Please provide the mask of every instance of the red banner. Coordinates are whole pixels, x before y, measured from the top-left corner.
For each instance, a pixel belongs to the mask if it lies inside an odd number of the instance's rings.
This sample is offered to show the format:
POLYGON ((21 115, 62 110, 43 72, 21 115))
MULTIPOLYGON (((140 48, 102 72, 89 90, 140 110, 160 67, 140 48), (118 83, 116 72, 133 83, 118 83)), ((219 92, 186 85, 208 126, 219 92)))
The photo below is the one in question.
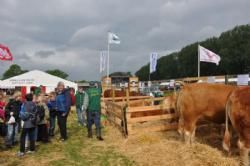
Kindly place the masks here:
POLYGON ((0 44, 0 60, 7 61, 12 61, 13 59, 13 57, 8 47, 0 44))

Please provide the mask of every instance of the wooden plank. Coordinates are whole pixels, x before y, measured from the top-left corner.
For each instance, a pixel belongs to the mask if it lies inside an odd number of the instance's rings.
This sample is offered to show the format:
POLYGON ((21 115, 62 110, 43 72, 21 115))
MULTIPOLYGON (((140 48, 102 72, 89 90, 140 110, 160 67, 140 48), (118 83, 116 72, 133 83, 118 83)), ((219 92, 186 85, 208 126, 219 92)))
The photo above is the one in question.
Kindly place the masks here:
POLYGON ((111 114, 115 116, 121 120, 122 120, 122 115, 120 114, 115 111, 106 110, 108 111, 105 111, 109 114, 111 114))
POLYGON ((131 113, 132 112, 144 112, 148 111, 161 110, 167 110, 171 108, 169 106, 157 105, 155 106, 147 106, 133 107, 128 107, 128 111, 126 111, 131 113))
POLYGON ((115 107, 119 109, 123 109, 125 107, 122 105, 117 104, 114 102, 106 101, 105 104, 106 102, 106 106, 110 106, 115 107))
MULTIPOLYGON (((129 100, 139 99, 143 99, 152 98, 151 96, 129 96, 129 100)), ((101 101, 112 101, 113 98, 112 97, 104 98, 102 96, 101 101)), ((114 97, 114 100, 121 100, 121 101, 125 98, 127 97, 125 96, 123 97, 114 97)))
POLYGON ((130 123, 134 123, 151 121, 159 120, 168 119, 176 118, 177 117, 176 114, 164 114, 164 115, 148 116, 143 117, 131 118, 126 122, 130 123))

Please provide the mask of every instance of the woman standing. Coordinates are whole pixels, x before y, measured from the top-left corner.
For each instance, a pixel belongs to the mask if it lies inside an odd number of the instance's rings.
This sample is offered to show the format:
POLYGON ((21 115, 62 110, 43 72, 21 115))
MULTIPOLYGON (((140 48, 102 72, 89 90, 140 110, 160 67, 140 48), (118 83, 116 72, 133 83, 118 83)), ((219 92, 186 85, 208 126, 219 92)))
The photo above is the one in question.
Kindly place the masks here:
POLYGON ((63 82, 59 82, 57 88, 56 104, 57 112, 58 125, 60 130, 61 137, 61 141, 65 141, 67 138, 67 117, 70 110, 71 104, 71 100, 70 93, 68 89, 65 89, 65 86, 63 82))
POLYGON ((15 144, 16 142, 17 144, 18 136, 18 132, 20 125, 20 120, 19 115, 21 108, 22 103, 21 100, 21 93, 19 92, 15 92, 12 98, 6 106, 5 111, 5 120, 7 123, 7 134, 5 142, 7 148, 9 148, 15 144), (14 122, 13 120, 14 117, 14 122))
POLYGON ((39 95, 37 99, 37 103, 36 107, 38 116, 39 117, 39 121, 37 125, 37 140, 38 142, 41 141, 45 143, 49 142, 48 133, 47 121, 49 117, 48 118, 49 114, 48 116, 49 111, 47 105, 45 103, 44 97, 43 95, 39 95))

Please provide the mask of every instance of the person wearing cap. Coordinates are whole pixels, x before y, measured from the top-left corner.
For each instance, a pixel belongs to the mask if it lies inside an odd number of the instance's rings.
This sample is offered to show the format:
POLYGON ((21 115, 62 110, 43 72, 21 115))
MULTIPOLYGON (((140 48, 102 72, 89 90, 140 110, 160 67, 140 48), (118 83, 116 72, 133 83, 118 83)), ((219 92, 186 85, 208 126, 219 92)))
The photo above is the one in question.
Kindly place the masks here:
POLYGON ((101 104, 100 106, 101 100, 101 91, 99 88, 95 87, 95 83, 93 82, 90 83, 90 87, 87 91, 88 99, 87 119, 88 123, 87 125, 88 131, 88 137, 91 138, 93 137, 92 132, 92 127, 93 123, 95 124, 96 128, 96 135, 98 140, 102 141, 103 139, 101 135, 101 125, 100 121, 101 115, 101 104))
POLYGON ((66 88, 65 90, 65 86, 63 82, 59 82, 57 86, 56 106, 57 110, 57 116, 58 124, 60 132, 61 137, 61 141, 65 141, 67 138, 67 116, 69 112, 71 105, 71 99, 69 91, 66 88))

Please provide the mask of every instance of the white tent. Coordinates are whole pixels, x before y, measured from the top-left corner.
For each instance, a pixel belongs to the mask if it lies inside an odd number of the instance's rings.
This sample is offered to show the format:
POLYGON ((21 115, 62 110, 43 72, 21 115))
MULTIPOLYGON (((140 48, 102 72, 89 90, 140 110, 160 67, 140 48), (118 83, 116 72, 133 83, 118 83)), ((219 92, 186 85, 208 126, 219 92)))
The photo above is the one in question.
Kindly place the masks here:
POLYGON ((42 71, 37 70, 33 70, 33 71, 28 72, 11 78, 4 80, 0 82, 0 88, 9 88, 22 87, 26 87, 27 89, 27 93, 29 93, 31 87, 37 87, 41 85, 45 87, 46 87, 46 93, 53 91, 56 87, 58 82, 60 82, 60 81, 64 82, 65 86, 75 88, 73 89, 77 89, 77 84, 73 82, 57 77, 49 74, 42 71))

